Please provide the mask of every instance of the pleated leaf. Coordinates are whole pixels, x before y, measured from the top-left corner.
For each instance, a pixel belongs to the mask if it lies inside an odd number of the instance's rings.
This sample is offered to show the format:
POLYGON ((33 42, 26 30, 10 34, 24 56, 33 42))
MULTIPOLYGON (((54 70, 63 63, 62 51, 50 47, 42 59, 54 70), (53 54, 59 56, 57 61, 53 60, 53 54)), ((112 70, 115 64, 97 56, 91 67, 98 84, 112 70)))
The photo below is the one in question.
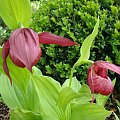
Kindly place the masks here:
POLYGON ((88 103, 92 98, 92 96, 89 89, 84 84, 84 87, 83 85, 78 93, 73 90, 72 88, 68 87, 63 88, 60 93, 59 95, 58 102, 61 107, 62 107, 63 111, 66 111, 64 110, 68 107, 66 106, 70 104, 68 103, 76 103, 83 104, 83 102, 88 103))
MULTIPOLYGON (((73 77, 72 79, 71 88, 76 92, 78 92, 80 90, 81 86, 80 82, 78 81, 76 77, 73 77)), ((70 79, 68 79, 63 83, 62 88, 69 87, 69 85, 70 79)))
MULTIPOLYGON (((2 97, 4 101, 8 106, 10 108, 16 108, 14 107, 22 108, 36 112, 39 112, 39 100, 38 95, 36 91, 36 87, 32 80, 31 79, 31 73, 25 68, 20 68, 14 65, 10 59, 9 60, 9 56, 7 59, 8 69, 9 67, 11 78, 12 76, 13 83, 11 87, 9 80, 9 79, 4 72, 2 68, 2 63, 3 63, 1 55, 1 48, 0 50, 0 81, 0 92, 2 97)), ((38 74, 37 71, 39 70, 35 70, 35 68, 34 66, 33 73, 34 74, 38 74)))
POLYGON ((80 97, 80 94, 79 94, 74 91, 69 87, 65 87, 67 88, 63 88, 59 95, 58 102, 61 107, 62 107, 62 108, 64 112, 67 106, 70 102, 72 100, 76 98, 80 97))
POLYGON ((10 112, 10 117, 11 115, 10 120, 43 120, 40 114, 34 113, 34 112, 23 109, 14 108, 16 109, 11 109, 10 112))
POLYGON ((60 109, 57 103, 59 93, 61 89, 61 87, 59 83, 53 79, 49 77, 45 76, 37 76, 33 75, 32 78, 36 84, 37 91, 40 101, 41 108, 43 115, 44 116, 42 116, 44 120, 61 120, 63 115, 63 114, 60 109))
POLYGON ((105 118, 109 116, 112 112, 110 111, 105 110, 105 108, 99 105, 95 104, 87 103, 89 104, 78 105, 80 104, 73 104, 72 108, 71 119, 69 120, 105 120, 105 118))

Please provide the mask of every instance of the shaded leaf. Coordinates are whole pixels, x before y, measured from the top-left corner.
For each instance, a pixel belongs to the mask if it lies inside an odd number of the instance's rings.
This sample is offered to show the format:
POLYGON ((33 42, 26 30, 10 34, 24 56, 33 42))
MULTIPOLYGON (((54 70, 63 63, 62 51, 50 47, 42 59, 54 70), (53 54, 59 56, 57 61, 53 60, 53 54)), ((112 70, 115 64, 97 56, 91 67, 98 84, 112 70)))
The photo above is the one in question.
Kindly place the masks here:
POLYGON ((113 113, 114 115, 116 120, 120 120, 114 111, 113 113))

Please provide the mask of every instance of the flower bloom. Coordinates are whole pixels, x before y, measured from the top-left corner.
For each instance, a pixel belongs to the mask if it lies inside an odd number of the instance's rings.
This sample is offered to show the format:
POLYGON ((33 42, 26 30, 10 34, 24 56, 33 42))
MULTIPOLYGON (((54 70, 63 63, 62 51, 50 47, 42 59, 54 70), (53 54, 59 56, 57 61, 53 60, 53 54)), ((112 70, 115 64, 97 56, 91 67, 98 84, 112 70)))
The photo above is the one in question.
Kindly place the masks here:
POLYGON ((38 34, 34 31, 32 29, 26 28, 21 28, 17 29, 11 33, 9 40, 6 41, 3 47, 2 52, 3 64, 3 68, 5 72, 9 78, 11 83, 12 83, 12 79, 11 79, 7 65, 6 59, 9 54, 10 58, 15 65, 19 67, 26 67, 31 73, 32 71, 32 66, 36 65, 40 59, 41 55, 42 55, 42 51, 39 45, 39 43, 48 44, 57 44, 61 46, 71 46, 76 45, 78 44, 66 38, 64 38, 60 36, 55 35, 51 33, 45 32, 38 34))
POLYGON ((110 79, 107 74, 107 71, 108 69, 119 74, 120 74, 120 67, 117 66, 111 63, 104 61, 96 61, 96 62, 92 64, 92 65, 88 70, 87 82, 90 88, 92 93, 99 93, 103 95, 108 95, 112 93, 114 88, 114 87, 111 80, 110 79))

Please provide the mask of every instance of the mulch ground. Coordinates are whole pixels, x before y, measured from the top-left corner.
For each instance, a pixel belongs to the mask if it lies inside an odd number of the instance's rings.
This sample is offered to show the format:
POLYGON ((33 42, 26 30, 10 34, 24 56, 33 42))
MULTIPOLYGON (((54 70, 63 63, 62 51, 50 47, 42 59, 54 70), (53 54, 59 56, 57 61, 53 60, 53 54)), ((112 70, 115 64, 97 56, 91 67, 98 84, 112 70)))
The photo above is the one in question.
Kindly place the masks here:
POLYGON ((1 102, 0 103, 0 120, 9 120, 9 109, 6 105, 1 102))

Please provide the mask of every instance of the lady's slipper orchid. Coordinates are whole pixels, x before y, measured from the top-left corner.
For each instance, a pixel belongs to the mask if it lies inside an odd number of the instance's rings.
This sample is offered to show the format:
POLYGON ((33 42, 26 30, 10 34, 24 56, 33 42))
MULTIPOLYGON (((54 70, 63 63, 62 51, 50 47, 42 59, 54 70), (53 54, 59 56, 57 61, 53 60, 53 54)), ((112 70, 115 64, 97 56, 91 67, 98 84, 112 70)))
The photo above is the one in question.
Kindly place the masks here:
POLYGON ((42 54, 42 51, 39 45, 39 43, 48 44, 57 44, 63 46, 72 46, 78 44, 74 42, 69 40, 69 39, 58 36, 51 33, 45 32, 38 34, 31 29, 27 28, 20 28, 11 33, 9 40, 4 44, 2 51, 3 63, 3 68, 5 72, 9 78, 11 83, 12 83, 12 80, 10 76, 6 61, 7 56, 9 55, 12 61, 16 66, 21 67, 26 67, 31 73, 32 71, 32 66, 36 65, 38 62, 42 54))
POLYGON ((107 74, 107 71, 108 69, 119 74, 120 74, 120 67, 117 66, 111 63, 104 61, 98 61, 94 63, 93 63, 91 67, 88 69, 88 73, 87 82, 90 88, 92 93, 99 93, 103 95, 107 95, 111 94, 114 88, 114 87, 111 80, 110 79, 107 74))

